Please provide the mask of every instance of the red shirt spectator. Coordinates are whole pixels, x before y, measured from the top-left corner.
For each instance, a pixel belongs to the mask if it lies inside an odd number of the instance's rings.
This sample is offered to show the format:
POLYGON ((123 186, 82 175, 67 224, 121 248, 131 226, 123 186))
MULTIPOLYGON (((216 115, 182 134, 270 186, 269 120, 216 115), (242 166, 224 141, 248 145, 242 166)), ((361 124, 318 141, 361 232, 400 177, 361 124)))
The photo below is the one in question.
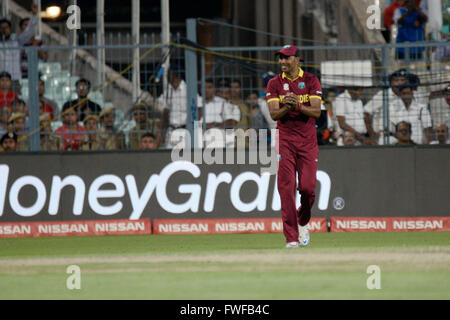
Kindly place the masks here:
POLYGON ((74 110, 69 108, 69 110, 64 110, 63 121, 63 125, 55 130, 55 134, 63 138, 66 141, 62 147, 62 151, 69 150, 81 150, 81 146, 83 142, 85 137, 86 130, 84 126, 79 125, 77 120, 78 116, 74 110))
POLYGON ((7 72, 4 71, 0 73, 0 108, 2 108, 6 105, 11 105, 12 101, 18 97, 17 93, 11 90, 11 75, 7 72))
POLYGON ((53 120, 53 116, 54 112, 52 107, 47 103, 46 102, 44 108, 43 113, 47 113, 50 114, 51 118, 51 120, 53 120))
POLYGON ((78 124, 72 128, 64 124, 55 130, 55 134, 63 138, 65 142, 63 146, 63 151, 70 150, 81 150, 81 146, 85 136, 86 129, 82 126, 78 124))
POLYGON ((40 114, 41 115, 45 114, 49 114, 51 120, 53 120, 54 115, 54 111, 52 107, 49 104, 42 100, 39 100, 40 114))
POLYGON ((2 108, 6 105, 11 105, 12 101, 18 98, 18 95, 10 89, 6 91, 6 95, 4 90, 0 90, 0 108, 2 108))

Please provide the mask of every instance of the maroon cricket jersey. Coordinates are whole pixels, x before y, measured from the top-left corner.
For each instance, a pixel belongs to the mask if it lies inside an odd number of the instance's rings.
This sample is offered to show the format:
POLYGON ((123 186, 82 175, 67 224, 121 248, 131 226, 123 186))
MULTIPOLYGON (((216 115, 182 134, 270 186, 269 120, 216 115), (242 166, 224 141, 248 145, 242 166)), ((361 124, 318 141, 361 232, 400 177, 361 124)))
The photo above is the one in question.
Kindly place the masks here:
MULTIPOLYGON (((293 79, 289 79, 285 73, 279 74, 270 80, 267 86, 266 97, 267 102, 275 100, 280 101, 280 107, 284 106, 281 102, 284 97, 290 92, 299 96, 299 102, 309 107, 311 98, 322 98, 322 89, 319 81, 317 77, 310 73, 305 72, 300 67, 297 78, 293 79)), ((277 121, 277 127, 279 131, 279 140, 286 140, 297 141, 303 145, 308 145, 310 144, 317 145, 316 126, 316 119, 308 116, 298 111, 291 109, 285 116, 277 121)))

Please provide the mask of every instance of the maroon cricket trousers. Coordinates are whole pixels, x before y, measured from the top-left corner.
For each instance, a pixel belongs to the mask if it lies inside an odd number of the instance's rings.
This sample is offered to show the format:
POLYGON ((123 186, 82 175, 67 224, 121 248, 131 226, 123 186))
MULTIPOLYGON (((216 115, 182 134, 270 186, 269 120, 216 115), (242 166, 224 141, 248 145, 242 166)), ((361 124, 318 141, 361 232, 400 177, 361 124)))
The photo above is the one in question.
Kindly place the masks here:
POLYGON ((318 155, 319 151, 317 143, 310 145, 302 145, 290 139, 279 139, 279 157, 277 182, 281 203, 283 230, 287 242, 297 242, 299 236, 298 229, 298 225, 304 226, 308 223, 311 217, 311 211, 315 198, 316 175, 318 164, 318 155), (301 207, 297 211, 296 204, 296 189, 301 193, 301 207), (298 187, 296 182, 298 173, 298 187))

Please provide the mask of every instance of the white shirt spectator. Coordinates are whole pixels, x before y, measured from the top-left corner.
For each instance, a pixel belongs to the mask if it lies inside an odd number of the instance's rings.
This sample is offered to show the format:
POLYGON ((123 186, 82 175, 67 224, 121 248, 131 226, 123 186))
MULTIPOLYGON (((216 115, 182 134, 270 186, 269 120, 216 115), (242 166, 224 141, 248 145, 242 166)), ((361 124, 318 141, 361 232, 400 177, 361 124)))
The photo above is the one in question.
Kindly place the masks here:
POLYGON ((403 102, 400 98, 398 102, 397 100, 394 107, 394 112, 390 114, 391 132, 395 132, 395 125, 401 121, 405 121, 411 123, 411 140, 417 144, 421 144, 426 143, 424 135, 424 129, 427 128, 432 127, 431 117, 429 112, 427 106, 419 104, 416 99, 413 99, 411 104, 407 110, 403 102))
MULTIPOLYGON (((373 96, 373 97, 364 107, 364 112, 370 114, 373 118, 373 128, 375 131, 379 131, 383 130, 383 91, 381 90, 373 96)), ((389 112, 392 112, 393 110, 392 106, 396 104, 400 98, 393 92, 392 88, 389 88, 388 93, 389 108, 389 112)), ((421 104, 427 104, 428 100, 429 93, 425 93, 421 91, 413 91, 414 97, 421 104)))
MULTIPOLYGON (((372 125, 375 132, 379 132, 383 130, 383 92, 382 90, 373 96, 373 97, 364 107, 364 112, 365 112, 372 116, 372 125)), ((400 99, 393 91, 391 87, 388 90, 389 112, 392 113, 393 111, 393 107, 400 99)))
POLYGON ((271 116, 270 117, 270 113, 266 99, 259 98, 258 101, 259 106, 260 104, 260 110, 269 126, 270 129, 276 129, 277 125, 277 121, 273 120, 271 116))
POLYGON ((231 103, 227 103, 224 109, 224 121, 229 120, 233 120, 239 122, 241 118, 241 113, 239 107, 236 105, 231 103))
POLYGON ((450 128, 450 107, 447 103, 444 97, 439 98, 431 99, 430 100, 430 109, 432 120, 432 121, 434 125, 445 124, 450 128))
MULTIPOLYGON (((176 128, 186 125, 187 115, 187 86, 185 81, 181 80, 179 85, 176 90, 169 82, 167 93, 162 94, 158 99, 160 104, 163 106, 163 110, 168 109, 169 111, 169 126, 176 128)), ((200 101, 200 97, 197 95, 197 101, 198 107, 201 107, 200 101)))
MULTIPOLYGON (((348 91, 346 90, 337 97, 333 103, 334 110, 334 114, 337 116, 341 116, 345 117, 345 122, 359 133, 364 134, 367 132, 366 127, 364 120, 364 108, 361 99, 356 100, 352 100, 352 99, 348 91)), ((338 125, 339 132, 343 133, 343 130, 338 125)))
POLYGON ((418 102, 419 104, 423 104, 428 105, 429 101, 430 92, 423 88, 424 87, 419 87, 417 90, 413 91, 414 97, 418 102))
MULTIPOLYGON (((240 112, 239 107, 226 101, 225 99, 215 96, 212 100, 205 105, 205 109, 202 114, 205 116, 205 123, 222 123, 228 120, 240 121, 240 112)), ((203 120, 203 116, 200 120, 201 121, 203 120)))
POLYGON ((5 49, 8 48, 14 48, 19 47, 26 43, 31 37, 35 35, 35 32, 38 20, 37 16, 32 15, 28 26, 24 31, 15 37, 11 34, 10 38, 6 42, 0 37, 0 71, 6 71, 11 74, 12 80, 18 80, 22 79, 21 62, 21 55, 19 50, 5 49))
MULTIPOLYGON (((228 120, 234 120, 239 123, 240 119, 240 111, 239 107, 226 101, 225 99, 215 96, 212 100, 205 105, 205 109, 202 114, 203 115, 200 121, 202 123, 204 115, 205 119, 205 123, 217 123, 221 124, 228 120)), ((221 148, 234 146, 234 141, 235 135, 234 131, 226 130, 226 131, 222 128, 214 128, 214 127, 207 130, 204 134, 205 147, 212 148, 221 148)))

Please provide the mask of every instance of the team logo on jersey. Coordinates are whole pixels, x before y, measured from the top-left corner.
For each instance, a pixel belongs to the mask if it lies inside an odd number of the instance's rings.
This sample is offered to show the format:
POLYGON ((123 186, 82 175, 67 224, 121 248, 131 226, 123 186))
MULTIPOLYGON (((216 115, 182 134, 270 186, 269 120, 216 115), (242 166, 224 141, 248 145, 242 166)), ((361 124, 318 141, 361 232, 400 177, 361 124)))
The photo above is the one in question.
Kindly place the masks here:
POLYGON ((304 89, 305 87, 305 83, 304 82, 300 82, 298 85, 298 86, 300 89, 304 89))
POLYGON ((289 89, 289 84, 285 83, 283 86, 283 89, 286 91, 290 90, 289 89))

